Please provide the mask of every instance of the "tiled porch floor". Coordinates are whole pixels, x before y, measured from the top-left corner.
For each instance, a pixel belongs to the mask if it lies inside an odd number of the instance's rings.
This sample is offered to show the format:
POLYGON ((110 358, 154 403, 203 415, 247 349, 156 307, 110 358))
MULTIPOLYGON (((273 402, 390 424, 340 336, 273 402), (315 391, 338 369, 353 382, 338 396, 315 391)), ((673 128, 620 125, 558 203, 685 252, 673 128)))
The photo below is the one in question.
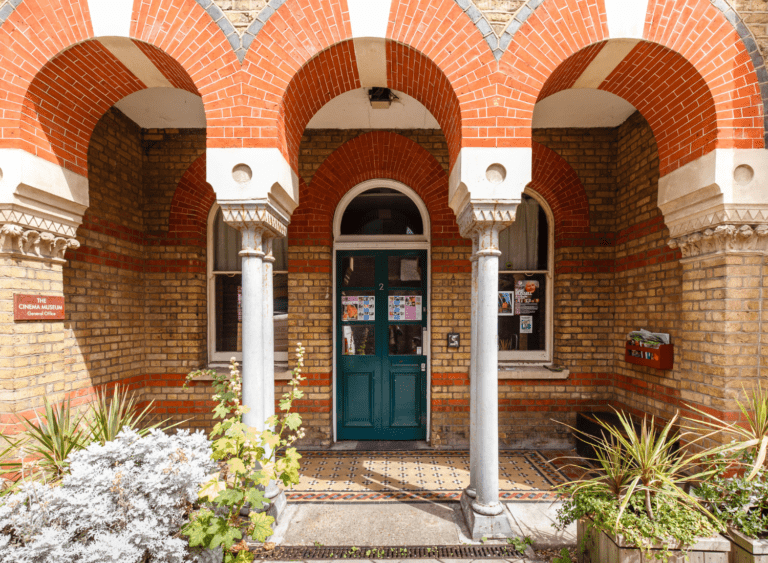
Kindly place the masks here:
MULTIPOLYGON (((445 451, 424 450, 420 451, 302 451, 300 484, 287 492, 289 503, 326 502, 457 502, 469 482, 469 453, 465 451, 445 451)), ((527 502, 541 500, 554 500, 556 496, 551 489, 556 485, 578 476, 582 472, 570 466, 575 460, 566 458, 576 456, 575 451, 551 450, 500 451, 500 499, 506 502, 527 502)))

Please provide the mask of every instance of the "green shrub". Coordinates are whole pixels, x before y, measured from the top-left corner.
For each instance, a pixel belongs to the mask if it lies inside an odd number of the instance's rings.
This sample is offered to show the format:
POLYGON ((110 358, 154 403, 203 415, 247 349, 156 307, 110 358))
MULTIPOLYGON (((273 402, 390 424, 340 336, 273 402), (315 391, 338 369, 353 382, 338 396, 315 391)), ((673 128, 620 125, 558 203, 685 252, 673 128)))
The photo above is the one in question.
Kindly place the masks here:
POLYGON ((210 435, 213 445, 212 458, 223 468, 201 487, 200 494, 201 505, 191 514, 189 523, 181 530, 189 539, 190 545, 211 549, 221 547, 224 552, 224 563, 240 563, 253 561, 254 556, 247 548, 245 536, 262 543, 272 532, 271 525, 275 520, 262 511, 267 501, 263 492, 270 482, 280 480, 286 487, 299 482, 299 456, 292 444, 304 435, 299 414, 290 412, 293 401, 302 397, 303 393, 299 388, 303 363, 304 348, 299 344, 297 351, 297 366, 289 383, 290 391, 284 395, 279 404, 283 414, 270 417, 266 422, 266 429, 260 432, 242 423, 242 415, 249 410, 241 402, 241 375, 236 362, 232 359, 229 377, 223 376, 212 370, 196 371, 189 374, 187 383, 203 374, 212 377, 217 404, 214 410, 214 418, 222 419, 214 427, 210 435), (247 519, 241 517, 241 511, 247 504, 252 508, 247 519))

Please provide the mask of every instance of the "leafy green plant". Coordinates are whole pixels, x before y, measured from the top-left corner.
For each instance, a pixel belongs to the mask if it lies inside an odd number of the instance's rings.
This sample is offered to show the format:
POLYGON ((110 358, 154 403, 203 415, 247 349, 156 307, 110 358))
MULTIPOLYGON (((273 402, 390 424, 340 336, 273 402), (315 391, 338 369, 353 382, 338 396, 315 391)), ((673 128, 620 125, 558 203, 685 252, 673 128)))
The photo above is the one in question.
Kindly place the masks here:
POLYGON ((121 430, 126 426, 136 431, 142 437, 148 435, 151 429, 162 427, 168 429, 178 425, 179 423, 164 427, 169 419, 163 420, 151 425, 149 423, 154 400, 140 410, 134 393, 128 393, 126 389, 117 385, 109 398, 106 390, 96 392, 96 400, 90 405, 90 409, 85 421, 91 442, 97 442, 103 445, 107 442, 114 441, 121 430))
POLYGON ((198 376, 205 375, 212 377, 215 394, 214 418, 222 419, 211 430, 212 458, 223 468, 201 487, 199 497, 204 504, 191 514, 189 523, 181 530, 189 539, 190 545, 212 549, 220 546, 224 552, 224 563, 241 563, 253 561, 254 556, 247 548, 245 536, 262 543, 271 533, 272 517, 263 512, 257 512, 268 503, 263 491, 270 483, 279 480, 287 487, 299 482, 299 454, 292 444, 304 435, 299 414, 290 412, 293 402, 303 396, 301 388, 304 348, 299 344, 297 348, 297 366, 293 371, 289 392, 280 399, 279 407, 283 414, 270 417, 266 422, 266 429, 260 432, 242 423, 242 415, 249 410, 241 401, 242 378, 236 361, 232 359, 229 376, 221 375, 214 370, 196 371, 189 374, 185 386, 198 376), (241 511, 247 504, 252 508, 247 518, 241 517, 241 511))
POLYGON ((6 495, 11 494, 16 490, 19 484, 17 477, 22 468, 22 462, 17 459, 19 454, 20 448, 23 443, 23 438, 12 438, 0 433, 0 438, 4 442, 4 446, 0 454, 0 499, 6 495))
POLYGON ((70 454, 87 446, 89 442, 89 431, 82 423, 86 413, 78 414, 72 407, 69 398, 59 404, 58 409, 50 404, 48 400, 44 395, 44 417, 36 412, 35 419, 36 423, 29 419, 19 418, 25 429, 26 441, 22 449, 22 457, 29 456, 33 458, 31 474, 27 471, 26 465, 22 464, 22 478, 32 476, 39 469, 41 478, 50 481, 59 481, 67 470, 68 464, 67 458, 70 454))
MULTIPOLYGON (((759 467, 758 472, 751 478, 743 474, 727 475, 732 474, 730 462, 722 464, 725 471, 711 480, 703 483, 695 490, 696 494, 721 523, 755 539, 768 536, 768 481, 765 468, 759 467)), ((744 465, 748 466, 754 463, 754 456, 748 452, 744 452, 742 457, 744 465)))
POLYGON ((689 407, 702 416, 700 421, 690 421, 692 428, 697 424, 715 432, 722 432, 734 439, 729 443, 714 449, 710 463, 719 469, 717 476, 698 487, 696 493, 721 523, 753 538, 760 538, 768 535, 768 470, 766 466, 766 453, 768 449, 768 393, 759 382, 757 387, 748 393, 743 390, 748 399, 744 402, 736 401, 742 416, 739 422, 729 423, 696 407, 689 407))
POLYGON ((521 554, 524 553, 527 548, 533 544, 533 540, 529 536, 521 537, 516 536, 511 538, 507 538, 508 544, 512 546, 514 550, 521 554))
POLYGON ((571 555, 569 549, 564 547, 560 551, 559 555, 553 558, 553 563, 573 563, 571 555))
MULTIPOLYGON (((685 491, 687 484, 708 480, 717 472, 717 468, 705 463, 711 452, 703 451, 696 453, 677 451, 676 444, 681 439, 692 445, 708 436, 694 436, 690 433, 680 434, 674 430, 677 416, 673 417, 661 430, 657 430, 653 419, 643 420, 637 429, 627 414, 617 411, 619 426, 615 427, 603 421, 598 421, 603 431, 601 437, 595 438, 575 430, 594 447, 597 473, 559 486, 559 490, 568 496, 558 513, 558 521, 561 528, 584 517, 591 519, 593 531, 600 531, 623 536, 629 545, 641 548, 649 555, 650 545, 657 542, 667 545, 670 540, 684 549, 696 542, 697 538, 711 536, 723 527, 698 499, 685 491)), ((669 549, 662 549, 662 558, 669 558, 669 549)))
MULTIPOLYGON (((730 433, 735 437, 733 442, 714 450, 719 453, 727 453, 738 457, 742 451, 751 452, 752 459, 750 472, 747 479, 751 480, 756 476, 760 468, 764 466, 768 449, 768 391, 762 390, 762 386, 759 382, 757 387, 749 393, 743 388, 748 400, 744 403, 737 400, 737 404, 742 414, 742 421, 729 423, 708 412, 691 405, 686 405, 702 417, 697 423, 710 431, 730 433)), ((695 429, 695 425, 688 424, 690 428, 695 429)))

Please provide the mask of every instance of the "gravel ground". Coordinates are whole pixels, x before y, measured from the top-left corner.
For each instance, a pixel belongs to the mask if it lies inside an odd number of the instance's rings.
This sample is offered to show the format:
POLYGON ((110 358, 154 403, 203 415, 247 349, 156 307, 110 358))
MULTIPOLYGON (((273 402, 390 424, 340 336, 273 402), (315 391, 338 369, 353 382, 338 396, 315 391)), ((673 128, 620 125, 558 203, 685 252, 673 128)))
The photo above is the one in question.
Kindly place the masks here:
MULTIPOLYGON (((558 558, 560 563, 568 563, 568 561, 563 561, 562 553, 562 549, 567 549, 565 548, 558 548, 556 549, 538 549, 534 550, 536 556, 536 560, 549 563, 553 563, 556 558, 558 558)), ((568 548, 569 555, 572 562, 576 563, 577 552, 576 547, 574 546, 568 548)))

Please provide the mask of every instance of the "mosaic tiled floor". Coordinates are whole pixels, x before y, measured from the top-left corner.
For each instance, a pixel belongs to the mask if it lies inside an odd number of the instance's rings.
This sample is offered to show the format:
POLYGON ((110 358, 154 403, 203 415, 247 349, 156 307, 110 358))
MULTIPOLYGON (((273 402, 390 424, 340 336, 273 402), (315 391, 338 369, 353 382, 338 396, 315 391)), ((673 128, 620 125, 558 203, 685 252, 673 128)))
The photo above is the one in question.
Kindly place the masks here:
MULTIPOLYGON (((469 483, 469 452, 429 451, 409 452, 306 451, 302 453, 301 480, 297 486, 286 492, 290 502, 395 502, 414 501, 449 502, 458 501, 463 490, 469 483)), ((553 486, 578 476, 582 472, 569 466, 572 461, 565 458, 576 454, 569 451, 500 451, 500 498, 506 501, 555 500, 556 494, 550 491, 553 486)))

